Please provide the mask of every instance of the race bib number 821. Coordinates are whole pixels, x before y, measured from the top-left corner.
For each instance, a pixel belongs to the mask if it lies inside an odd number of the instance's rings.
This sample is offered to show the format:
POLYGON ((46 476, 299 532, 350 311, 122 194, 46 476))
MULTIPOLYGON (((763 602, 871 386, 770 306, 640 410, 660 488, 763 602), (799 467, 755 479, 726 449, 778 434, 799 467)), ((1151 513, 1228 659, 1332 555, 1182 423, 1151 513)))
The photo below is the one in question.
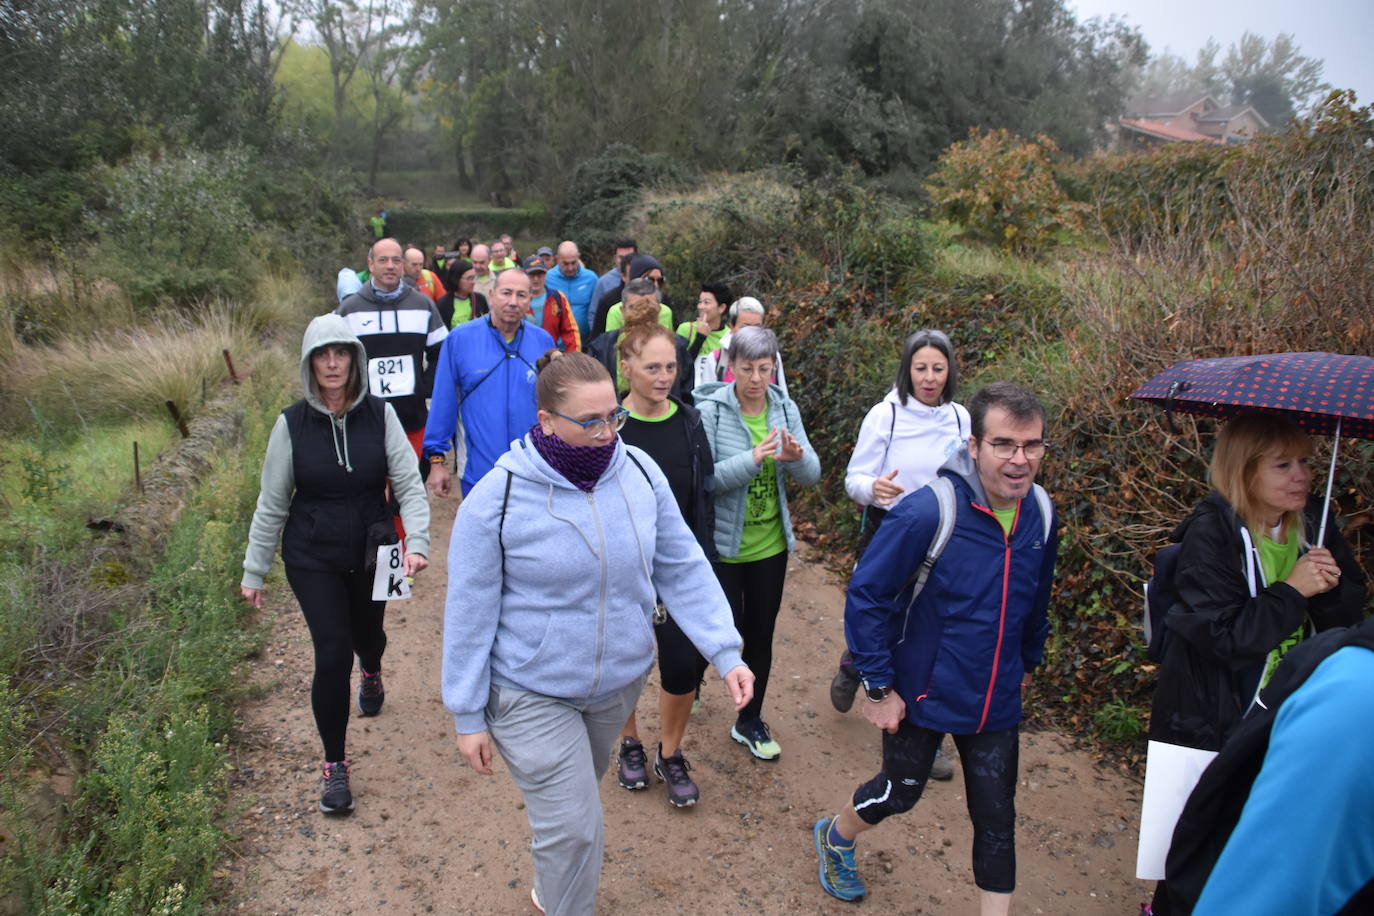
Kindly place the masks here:
POLYGON ((389 357, 379 357, 368 360, 369 392, 378 398, 389 398, 412 395, 415 391, 415 374, 413 357, 409 355, 389 357))

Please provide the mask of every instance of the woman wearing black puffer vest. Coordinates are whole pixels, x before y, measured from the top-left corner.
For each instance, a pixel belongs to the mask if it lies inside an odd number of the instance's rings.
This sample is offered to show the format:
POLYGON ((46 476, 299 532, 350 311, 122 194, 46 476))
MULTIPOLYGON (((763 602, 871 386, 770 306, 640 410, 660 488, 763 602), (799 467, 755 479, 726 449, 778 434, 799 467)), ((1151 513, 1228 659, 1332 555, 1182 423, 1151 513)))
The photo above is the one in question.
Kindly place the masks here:
POLYGON ((314 318, 306 330, 301 353, 301 381, 305 396, 282 412, 270 436, 262 472, 260 496, 250 529, 241 585, 242 596, 255 607, 263 607, 263 586, 279 536, 286 575, 306 619, 316 654, 311 701, 325 756, 320 810, 327 814, 348 814, 353 808, 345 746, 353 656, 357 655, 363 675, 357 702, 362 716, 377 715, 382 705, 381 659, 386 643, 383 621, 385 602, 371 600, 377 546, 396 540, 384 489, 389 482, 400 504, 406 533, 404 571, 410 577, 427 567, 429 512, 413 450, 391 405, 367 393, 365 348, 341 317, 331 314, 314 318))

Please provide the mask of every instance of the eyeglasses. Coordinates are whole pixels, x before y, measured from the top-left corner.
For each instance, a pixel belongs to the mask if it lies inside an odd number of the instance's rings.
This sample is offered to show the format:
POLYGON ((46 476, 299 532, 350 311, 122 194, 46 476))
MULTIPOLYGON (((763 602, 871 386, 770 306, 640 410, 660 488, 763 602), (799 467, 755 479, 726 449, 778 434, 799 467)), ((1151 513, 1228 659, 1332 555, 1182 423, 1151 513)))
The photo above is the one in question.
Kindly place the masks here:
POLYGON ((995 457, 1002 460, 1012 459, 1018 451, 1022 452, 1027 461, 1033 461, 1043 459, 1050 445, 1043 441, 1021 444, 1005 441, 986 442, 995 457))
POLYGON ((732 370, 735 375, 748 378, 772 379, 776 367, 772 364, 764 364, 766 365, 751 366, 747 365, 738 367, 732 366, 732 370))
POLYGON ((622 407, 619 407, 605 418, 599 417, 584 421, 578 420, 558 412, 553 412, 554 415, 579 425, 594 440, 599 440, 605 436, 608 429, 618 432, 625 424, 629 416, 629 411, 622 407))

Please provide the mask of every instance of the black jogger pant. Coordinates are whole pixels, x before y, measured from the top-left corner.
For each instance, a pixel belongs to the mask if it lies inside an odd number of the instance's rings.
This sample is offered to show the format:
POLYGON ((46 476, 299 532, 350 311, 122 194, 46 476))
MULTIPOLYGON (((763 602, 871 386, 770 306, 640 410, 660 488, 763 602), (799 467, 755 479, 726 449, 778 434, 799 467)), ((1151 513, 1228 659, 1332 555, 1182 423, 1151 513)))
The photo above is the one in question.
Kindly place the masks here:
POLYGON ((743 660, 755 676, 753 699, 738 714, 737 719, 742 722, 760 717, 771 670, 774 630, 781 604, 789 556, 789 552, 785 550, 776 555, 760 560, 738 564, 719 562, 713 564, 719 581, 731 606, 735 625, 743 640, 743 660))
POLYGON ((323 572, 286 566, 286 576, 306 619, 314 647, 315 663, 311 694, 312 707, 327 762, 345 760, 345 741, 350 705, 350 684, 354 654, 365 672, 379 672, 386 641, 383 625, 385 602, 371 600, 373 572, 362 570, 347 572, 323 572))

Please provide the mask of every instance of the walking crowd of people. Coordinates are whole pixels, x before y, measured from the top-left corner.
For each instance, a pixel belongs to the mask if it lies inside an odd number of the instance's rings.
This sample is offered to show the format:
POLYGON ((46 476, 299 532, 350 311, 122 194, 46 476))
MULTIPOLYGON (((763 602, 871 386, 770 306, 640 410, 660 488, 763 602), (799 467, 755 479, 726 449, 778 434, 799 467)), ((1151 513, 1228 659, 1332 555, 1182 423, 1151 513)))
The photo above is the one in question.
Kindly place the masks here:
MULTIPOLYGON (((541 913, 588 914, 596 909, 605 833, 597 785, 614 760, 620 787, 645 791, 656 778, 673 808, 690 808, 702 798, 688 754, 707 738, 688 729, 708 668, 714 667, 736 712, 728 736, 758 761, 778 761, 788 740, 765 721, 775 633, 795 539, 788 495, 821 482, 822 466, 806 432, 804 384, 789 392, 767 305, 714 279, 699 286, 694 320, 675 322, 663 263, 628 238, 616 241, 614 262, 598 275, 571 239, 521 258, 510 236, 426 248, 382 236, 376 220, 364 271, 339 271, 336 312, 313 319, 301 345, 302 398, 282 412, 270 437, 240 585, 245 599, 259 608, 277 544, 315 647, 311 702, 324 754, 319 810, 335 816, 354 810, 346 747, 354 656, 360 670, 355 706, 362 717, 382 712, 385 602, 377 597, 387 547, 411 580, 429 565, 429 495, 461 498, 450 542, 442 643, 442 700, 453 716, 458 753, 475 772, 490 776, 495 750, 522 794, 532 836, 533 904, 541 913), (634 713, 655 657, 658 665, 658 732, 647 741, 634 713)), ((861 715, 882 733, 873 776, 837 796, 834 810, 818 812, 812 833, 819 888, 845 902, 866 897, 857 837, 917 804, 930 780, 964 775, 978 911, 1008 914, 1016 884, 1015 813, 1022 689, 1044 657, 1059 536, 1058 512, 1037 477, 1052 448, 1045 410, 1035 393, 1008 381, 988 383, 960 404, 957 342, 938 329, 917 329, 902 342, 892 388, 860 419, 843 486, 862 514, 859 550, 844 608, 845 651, 830 681, 830 701, 843 714, 862 692, 861 715)), ((1322 631, 1359 626, 1367 611, 1367 581, 1338 530, 1318 534, 1306 434, 1281 417, 1247 414, 1222 427, 1210 472, 1213 493, 1183 522, 1150 738, 1208 752, 1221 750, 1271 681, 1287 684, 1283 657, 1322 631)), ((1302 904, 1231 909, 1228 900, 1278 882, 1241 878, 1281 824, 1240 822, 1236 852, 1221 840, 1213 880, 1163 881, 1143 913, 1371 913, 1374 843, 1368 830, 1341 857, 1339 882, 1313 879, 1325 865, 1307 860, 1302 904)), ((1368 669, 1346 658, 1342 679, 1368 669)))

